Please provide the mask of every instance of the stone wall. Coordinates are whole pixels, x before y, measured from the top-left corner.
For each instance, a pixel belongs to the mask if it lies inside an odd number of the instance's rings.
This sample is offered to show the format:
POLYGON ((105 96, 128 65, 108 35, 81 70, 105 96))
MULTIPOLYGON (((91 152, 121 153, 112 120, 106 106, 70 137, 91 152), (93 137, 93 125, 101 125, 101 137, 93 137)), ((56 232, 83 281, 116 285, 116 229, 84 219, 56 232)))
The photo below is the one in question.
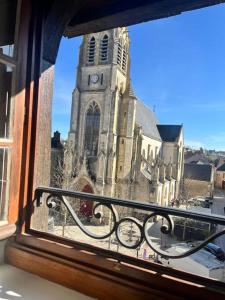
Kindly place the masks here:
POLYGON ((202 196, 204 197, 209 196, 213 189, 213 184, 209 182, 204 181, 200 181, 196 180, 185 179, 184 182, 184 186, 185 194, 188 199, 193 197, 202 196))
POLYGON ((222 189, 223 185, 223 181, 225 181, 225 172, 217 171, 216 170, 215 179, 215 187, 222 189))

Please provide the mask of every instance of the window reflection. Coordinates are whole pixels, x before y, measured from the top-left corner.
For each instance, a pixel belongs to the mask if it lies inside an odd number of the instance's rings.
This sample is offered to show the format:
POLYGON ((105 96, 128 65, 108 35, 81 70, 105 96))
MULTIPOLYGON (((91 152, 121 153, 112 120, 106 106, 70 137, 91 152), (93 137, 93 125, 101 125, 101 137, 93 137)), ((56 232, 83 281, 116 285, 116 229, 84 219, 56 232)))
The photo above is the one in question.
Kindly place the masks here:
POLYGON ((0 64, 0 138, 8 138, 10 134, 10 105, 12 78, 12 68, 8 66, 1 63, 0 64))
POLYGON ((6 213, 7 207, 6 203, 7 191, 7 181, 8 161, 8 149, 4 148, 0 148, 0 220, 4 220, 6 218, 7 212, 6 213))
POLYGON ((0 53, 10 56, 14 56, 14 41, 15 31, 16 19, 17 1, 15 0, 9 0, 7 1, 0 1, 0 18, 1 22, 0 31, 0 53))

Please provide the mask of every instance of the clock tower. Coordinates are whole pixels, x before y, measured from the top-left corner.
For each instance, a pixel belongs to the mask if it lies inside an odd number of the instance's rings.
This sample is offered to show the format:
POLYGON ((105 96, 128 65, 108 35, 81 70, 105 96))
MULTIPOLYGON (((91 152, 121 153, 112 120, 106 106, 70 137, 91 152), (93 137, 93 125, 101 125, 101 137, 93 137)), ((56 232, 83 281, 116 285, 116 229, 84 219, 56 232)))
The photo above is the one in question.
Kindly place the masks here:
POLYGON ((123 99, 129 86, 130 81, 129 68, 129 48, 130 42, 127 28, 123 27, 97 33, 85 35, 82 42, 80 49, 76 86, 73 92, 70 128, 68 141, 73 150, 73 156, 70 161, 71 171, 76 182, 80 177, 88 177, 94 184, 96 192, 101 194, 114 195, 114 184, 117 177, 119 145, 119 142, 122 118, 126 118, 125 113, 122 117, 125 103, 123 99))

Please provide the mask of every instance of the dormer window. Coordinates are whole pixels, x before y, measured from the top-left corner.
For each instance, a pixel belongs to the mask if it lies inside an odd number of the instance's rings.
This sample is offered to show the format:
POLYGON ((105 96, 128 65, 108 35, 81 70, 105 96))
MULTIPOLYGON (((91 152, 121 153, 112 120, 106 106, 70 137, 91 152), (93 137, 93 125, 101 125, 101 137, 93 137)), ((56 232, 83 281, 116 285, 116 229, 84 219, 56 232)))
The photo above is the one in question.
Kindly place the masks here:
POLYGON ((104 35, 104 36, 101 41, 100 50, 100 61, 102 62, 106 62, 108 59, 108 41, 109 43, 108 35, 104 35))
POLYGON ((94 63, 95 53, 96 42, 94 37, 92 37, 89 42, 88 47, 88 63, 94 63))

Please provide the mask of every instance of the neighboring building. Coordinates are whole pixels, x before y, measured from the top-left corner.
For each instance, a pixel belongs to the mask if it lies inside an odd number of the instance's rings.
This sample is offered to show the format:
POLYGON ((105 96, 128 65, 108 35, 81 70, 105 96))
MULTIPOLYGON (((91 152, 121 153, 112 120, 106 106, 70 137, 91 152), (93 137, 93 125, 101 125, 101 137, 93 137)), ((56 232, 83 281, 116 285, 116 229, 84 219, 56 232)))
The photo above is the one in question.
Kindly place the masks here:
POLYGON ((215 187, 222 189, 225 189, 225 163, 223 164, 216 169, 215 180, 215 187))
POLYGON ((183 178, 184 184, 183 188, 186 195, 186 198, 189 198, 199 196, 211 196, 213 195, 214 185, 214 177, 213 166, 209 164, 189 164, 185 163, 184 166, 184 173, 183 178))
POLYGON ((198 164, 210 164, 210 161, 209 160, 204 154, 200 153, 196 153, 191 156, 185 159, 185 163, 198 164))
POLYGON ((214 162, 215 167, 218 168, 224 164, 225 163, 225 159, 221 157, 218 157, 214 162))
POLYGON ((165 205, 178 196, 183 169, 183 125, 159 125, 155 113, 142 102, 135 94, 131 86, 130 73, 130 61, 129 50, 130 42, 127 28, 119 28, 84 36, 80 49, 76 88, 73 93, 70 129, 68 139, 68 143, 73 146, 73 153, 66 156, 67 168, 71 168, 72 176, 71 189, 118 197, 156 202, 161 205, 165 205))
POLYGON ((51 167, 50 184, 51 186, 56 187, 62 188, 62 184, 64 172, 63 163, 64 152, 63 148, 63 144, 61 143, 60 134, 58 131, 56 131, 51 139, 51 167))

